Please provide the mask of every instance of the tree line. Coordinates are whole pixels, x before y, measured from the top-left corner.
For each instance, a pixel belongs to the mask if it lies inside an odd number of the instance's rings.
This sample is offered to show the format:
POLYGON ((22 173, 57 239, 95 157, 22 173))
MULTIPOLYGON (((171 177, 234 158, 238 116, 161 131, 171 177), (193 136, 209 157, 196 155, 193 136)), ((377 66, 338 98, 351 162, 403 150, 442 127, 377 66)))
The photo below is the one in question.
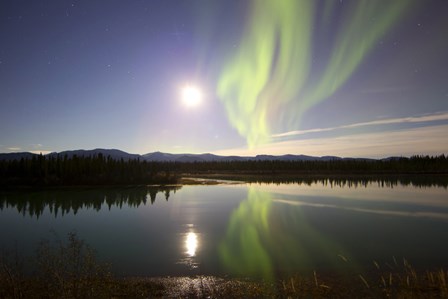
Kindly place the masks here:
POLYGON ((320 176, 399 175, 420 175, 424 174, 439 175, 448 175, 448 157, 444 155, 434 156, 415 156, 408 158, 395 158, 384 160, 352 159, 337 159, 325 161, 320 160, 304 161, 286 161, 270 160, 191 162, 153 162, 137 159, 114 159, 109 156, 105 157, 102 153, 91 156, 78 156, 42 155, 34 156, 30 159, 25 158, 0 161, 0 186, 26 185, 30 186, 87 185, 106 185, 175 184, 182 175, 232 175, 237 177, 242 175, 255 176, 261 175, 275 177, 284 175, 295 176, 320 176))
POLYGON ((43 154, 34 156, 30 159, 22 158, 20 159, 0 161, 0 185, 4 186, 25 185, 32 186, 85 185, 119 185, 160 184, 169 184, 176 183, 176 178, 168 173, 162 174, 151 167, 148 162, 137 159, 114 159, 110 156, 105 157, 102 153, 91 156, 81 156, 73 155, 72 157, 56 155, 44 156, 43 154))
POLYGON ((279 176, 287 174, 296 175, 313 175, 322 176, 341 175, 345 176, 356 175, 376 175, 417 174, 448 174, 448 157, 444 155, 437 156, 413 156, 409 158, 394 158, 382 160, 364 159, 347 159, 290 161, 274 160, 225 161, 199 162, 149 162, 150 168, 165 172, 187 174, 205 174, 209 173, 222 174, 231 174, 235 175, 242 174, 256 175, 279 176))

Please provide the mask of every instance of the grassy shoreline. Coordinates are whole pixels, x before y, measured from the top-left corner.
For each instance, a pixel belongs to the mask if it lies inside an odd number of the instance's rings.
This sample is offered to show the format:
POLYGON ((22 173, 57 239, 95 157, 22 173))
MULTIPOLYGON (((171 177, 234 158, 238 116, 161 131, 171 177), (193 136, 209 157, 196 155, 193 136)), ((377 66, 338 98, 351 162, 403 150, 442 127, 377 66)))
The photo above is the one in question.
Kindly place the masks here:
POLYGON ((154 277, 139 277, 111 278, 96 282, 89 290, 91 294, 82 289, 83 281, 79 281, 77 286, 72 282, 68 281, 63 290, 52 289, 51 291, 37 279, 24 277, 9 281, 0 278, 0 297, 5 298, 82 298, 78 294, 88 298, 448 298, 448 290, 447 286, 448 272, 443 270, 433 271, 417 272, 410 270, 395 272, 379 272, 375 275, 367 276, 359 275, 335 276, 331 275, 323 276, 318 273, 308 276, 292 276, 272 282, 213 276, 154 277))

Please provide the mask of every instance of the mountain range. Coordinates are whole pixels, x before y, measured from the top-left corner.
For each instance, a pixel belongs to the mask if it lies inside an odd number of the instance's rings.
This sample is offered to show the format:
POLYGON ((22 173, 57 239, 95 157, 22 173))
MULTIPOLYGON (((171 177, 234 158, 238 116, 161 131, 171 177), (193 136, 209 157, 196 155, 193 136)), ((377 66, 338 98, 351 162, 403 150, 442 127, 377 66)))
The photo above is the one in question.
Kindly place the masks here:
MULTIPOLYGON (((125 160, 136 159, 155 162, 202 162, 225 161, 321 161, 344 160, 352 160, 356 159, 371 160, 373 159, 359 158, 343 158, 335 156, 322 156, 322 157, 302 155, 294 155, 290 154, 277 156, 273 155, 241 156, 221 156, 208 153, 200 154, 175 154, 159 152, 154 152, 141 155, 137 154, 132 154, 116 149, 94 149, 92 150, 75 150, 50 153, 44 156, 58 156, 62 157, 66 156, 70 158, 74 156, 83 157, 92 156, 101 154, 105 157, 109 156, 114 159, 121 159, 125 160)), ((28 152, 18 152, 16 153, 0 153, 0 161, 5 160, 20 160, 21 158, 28 159, 39 155, 28 152)), ((392 159, 395 157, 385 158, 388 159, 392 159)))

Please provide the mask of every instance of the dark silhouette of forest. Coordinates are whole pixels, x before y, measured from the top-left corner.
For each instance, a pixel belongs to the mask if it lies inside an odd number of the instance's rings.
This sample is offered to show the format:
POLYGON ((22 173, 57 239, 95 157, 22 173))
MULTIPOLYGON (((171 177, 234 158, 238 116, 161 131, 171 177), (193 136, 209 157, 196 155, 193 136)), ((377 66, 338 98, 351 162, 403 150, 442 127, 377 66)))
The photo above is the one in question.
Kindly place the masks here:
POLYGON ((29 159, 24 158, 6 161, 0 161, 0 186, 15 186, 19 185, 30 186, 59 186, 82 185, 132 185, 165 184, 174 184, 178 181, 176 177, 167 172, 162 173, 145 161, 141 161, 138 159, 114 159, 109 156, 105 157, 102 153, 92 156, 79 156, 75 155, 72 157, 56 155, 50 156, 37 155, 29 159))
POLYGON ((359 159, 346 159, 299 161, 271 161, 261 160, 239 161, 187 162, 152 162, 138 159, 115 159, 99 154, 91 156, 69 156, 52 155, 48 156, 38 155, 28 158, 0 161, 0 186, 6 187, 13 186, 59 186, 82 185, 139 185, 158 184, 165 185, 178 183, 179 178, 183 176, 207 176, 214 175, 218 177, 251 180, 288 178, 319 177, 327 177, 336 176, 340 177, 381 176, 410 176, 421 177, 432 175, 447 177, 448 173, 448 159, 445 155, 435 156, 414 156, 410 158, 393 158, 381 160, 359 159))
POLYGON ((49 190, 45 191, 39 190, 32 192, 27 191, 17 192, 0 192, 0 210, 7 208, 15 208, 21 215, 39 218, 47 208, 55 217, 62 216, 72 213, 76 215, 79 210, 88 209, 93 209, 97 211, 106 208, 110 209, 114 207, 122 208, 124 206, 137 207, 149 203, 153 204, 158 193, 162 193, 165 200, 168 201, 171 192, 175 192, 181 188, 180 186, 139 186, 141 187, 119 188, 93 188, 54 190, 49 190))
POLYGON ((193 162, 189 163, 167 162, 152 163, 156 168, 166 170, 173 172, 187 173, 204 172, 226 172, 262 174, 282 174, 286 173, 301 174, 345 174, 343 175, 358 174, 448 174, 448 158, 444 154, 439 156, 414 156, 410 158, 393 158, 385 160, 357 159, 337 159, 324 161, 322 160, 290 161, 274 160, 227 161, 213 162, 193 162))

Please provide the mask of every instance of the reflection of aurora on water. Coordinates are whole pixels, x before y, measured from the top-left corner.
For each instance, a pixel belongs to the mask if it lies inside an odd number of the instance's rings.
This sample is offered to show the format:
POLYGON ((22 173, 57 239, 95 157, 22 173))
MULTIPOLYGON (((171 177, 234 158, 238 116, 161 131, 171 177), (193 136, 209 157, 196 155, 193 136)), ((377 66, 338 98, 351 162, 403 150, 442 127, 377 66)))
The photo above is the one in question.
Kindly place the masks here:
POLYGON ((243 201, 231 215, 226 235, 219 248, 220 259, 225 269, 232 274, 245 276, 260 277, 273 280, 276 275, 289 274, 316 269, 317 265, 328 265, 334 269, 341 266, 350 267, 356 267, 353 263, 342 265, 344 259, 351 259, 343 249, 328 237, 320 233, 309 223, 300 206, 294 206, 275 203, 270 193, 257 190, 255 187, 249 187, 247 200, 243 201))

